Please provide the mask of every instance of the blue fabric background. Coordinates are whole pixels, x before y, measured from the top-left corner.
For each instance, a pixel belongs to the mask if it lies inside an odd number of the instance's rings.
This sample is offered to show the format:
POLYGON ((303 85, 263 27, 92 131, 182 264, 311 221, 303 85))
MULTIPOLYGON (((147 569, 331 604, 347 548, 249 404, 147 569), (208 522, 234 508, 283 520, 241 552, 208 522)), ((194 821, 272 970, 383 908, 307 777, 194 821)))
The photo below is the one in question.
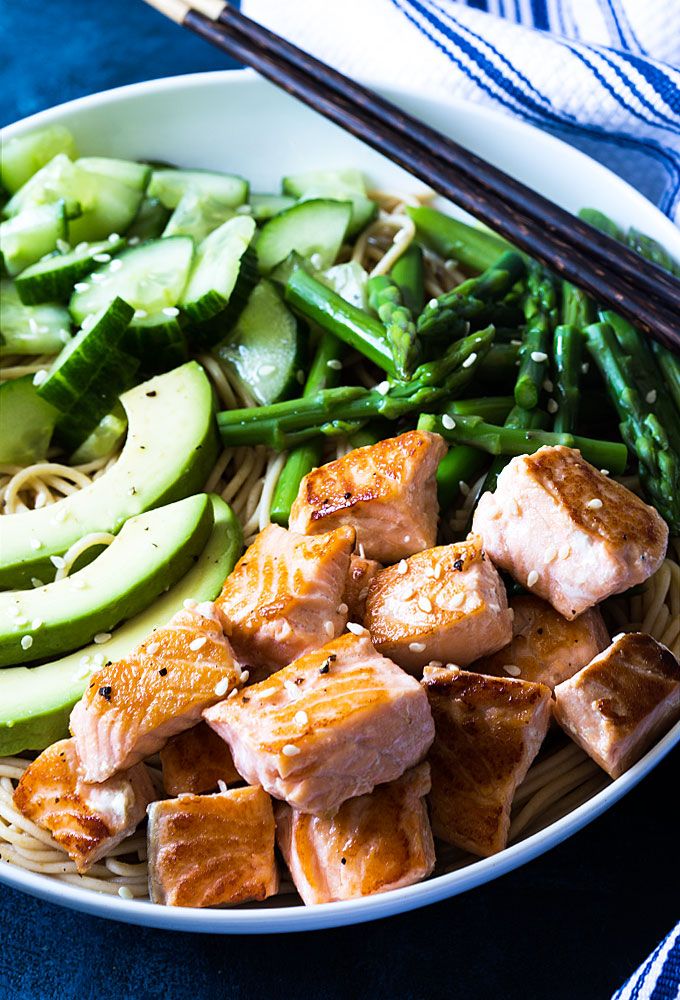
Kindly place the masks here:
MULTIPOLYGON (((639 788, 598 821, 547 856, 487 886, 438 905, 378 923, 313 934, 262 938, 231 938, 165 933, 89 918, 0 887, 0 1000, 116 1000, 201 998, 334 1000, 368 997, 402 1000, 488 1000, 604 1000, 625 979, 677 920, 680 878, 677 862, 677 829, 671 821, 680 755, 676 752, 639 788)), ((73 97, 145 79, 228 66, 220 53, 167 22, 137 0, 60 0, 51 4, 0 3, 0 120, 3 124, 73 97)))

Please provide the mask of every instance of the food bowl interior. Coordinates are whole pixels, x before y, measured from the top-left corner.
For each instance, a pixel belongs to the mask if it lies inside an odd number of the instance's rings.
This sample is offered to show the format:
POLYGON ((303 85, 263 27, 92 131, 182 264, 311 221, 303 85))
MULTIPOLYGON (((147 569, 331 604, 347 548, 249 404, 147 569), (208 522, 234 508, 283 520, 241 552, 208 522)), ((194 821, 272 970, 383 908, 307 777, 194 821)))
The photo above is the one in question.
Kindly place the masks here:
MULTIPOLYGON (((90 97, 42 113, 6 129, 2 138, 57 121, 70 128, 82 153, 166 161, 176 165, 228 171, 248 177, 254 190, 277 191, 282 174, 323 167, 356 166, 365 171, 372 186, 410 194, 422 190, 424 185, 334 125, 248 71, 203 74, 150 82, 90 97)), ((417 885, 362 899, 307 908, 293 904, 292 895, 235 909, 183 910, 101 895, 5 865, 0 866, 0 881, 55 902, 102 916, 154 926, 207 932, 254 933, 315 929, 372 919, 414 908, 477 886, 541 854, 591 821, 635 785, 680 739, 679 723, 633 768, 613 783, 603 773, 580 788, 563 816, 549 816, 542 830, 528 825, 523 838, 495 857, 482 860, 451 858, 446 872, 417 885)), ((624 226, 634 225, 663 243, 672 254, 680 256, 680 231, 636 191, 590 158, 531 127, 487 109, 385 89, 386 96, 571 211, 587 205, 597 207, 624 226)))

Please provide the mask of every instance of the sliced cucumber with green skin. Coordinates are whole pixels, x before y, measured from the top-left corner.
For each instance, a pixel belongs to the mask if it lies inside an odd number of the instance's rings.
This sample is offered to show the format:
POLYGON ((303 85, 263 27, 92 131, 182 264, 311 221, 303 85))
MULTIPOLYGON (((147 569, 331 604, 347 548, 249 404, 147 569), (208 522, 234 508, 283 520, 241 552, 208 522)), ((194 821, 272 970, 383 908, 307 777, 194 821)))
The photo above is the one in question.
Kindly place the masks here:
POLYGON ((189 190, 183 195, 169 220, 163 233, 163 237, 183 235, 192 237, 197 244, 234 215, 234 209, 209 195, 199 191, 189 190))
POLYGON ((14 283, 6 279, 0 281, 0 354, 36 355, 45 354, 58 354, 71 339, 70 327, 72 318, 65 307, 55 304, 45 304, 30 306, 23 304, 14 283))
POLYGON ((29 181, 18 190, 6 205, 4 210, 6 215, 12 217, 27 209, 62 201, 66 204, 67 214, 71 215, 77 208, 84 208, 91 200, 91 192, 88 184, 87 175, 65 154, 59 153, 31 177, 29 181))
POLYGON ((70 463, 76 465, 89 463, 111 454, 121 443, 124 439, 127 431, 127 419, 122 404, 118 401, 112 411, 104 415, 92 432, 69 458, 70 463))
POLYGON ((297 376, 303 357, 303 342, 296 318, 282 300, 275 286, 269 281, 263 280, 255 287, 231 334, 214 350, 220 361, 229 367, 245 385, 259 404, 266 405, 287 397, 300 388, 297 376))
POLYGON ((56 248, 58 240, 66 240, 68 233, 67 213, 65 203, 61 201, 56 203, 43 205, 25 210, 0 224, 0 249, 7 272, 13 276, 51 252, 56 248))
POLYGON ((78 449, 92 433, 99 422, 114 406, 123 392, 139 381, 138 374, 139 360, 112 346, 108 351, 105 362, 91 380, 76 404, 59 418, 55 431, 55 441, 68 453, 78 449))
POLYGON ((352 210, 350 203, 324 199, 313 199, 299 203, 275 216, 263 226, 256 243, 256 248, 261 271, 266 274, 285 259, 294 251, 310 259, 313 265, 320 269, 328 268, 334 263, 346 233, 352 210))
MULTIPOLYGON (((94 241, 116 236, 126 231, 136 216, 142 200, 143 192, 132 188, 114 178, 99 174, 89 173, 93 191, 92 199, 87 203, 83 202, 83 214, 69 224, 69 240, 74 244, 84 241, 94 241)), ((87 175, 88 171, 81 171, 87 175)))
POLYGON ((74 138, 69 130, 61 125, 51 125, 11 139, 3 144, 0 166, 0 181, 5 190, 12 194, 19 190, 34 174, 57 155, 63 153, 72 159, 77 155, 74 138))
POLYGON ((296 202, 296 198, 285 195, 281 195, 261 193, 251 193, 249 201, 252 211, 252 215, 255 220, 259 222, 268 220, 286 209, 291 208, 296 202))
POLYGON ((126 236, 130 244, 143 241, 159 238, 163 233, 171 214, 169 210, 156 198, 145 197, 142 201, 137 213, 133 221, 126 231, 126 236))
POLYGON ((153 172, 147 191, 149 196, 156 197, 168 208, 176 208, 183 195, 190 189, 212 197, 228 206, 236 207, 246 202, 248 195, 248 182, 239 176, 202 170, 161 169, 153 172))
POLYGON ((30 375, 21 378, 0 383, 0 464, 29 465, 45 459, 59 413, 59 411, 40 397, 30 375))
POLYGON ((98 311, 119 295, 135 309, 151 315, 176 306, 186 285, 193 254, 193 241, 188 237, 172 237, 148 242, 125 250, 110 264, 105 264, 81 283, 72 296, 69 307, 72 315, 77 322, 82 323, 86 316, 98 311))
POLYGON ((73 249, 64 253, 57 252, 27 268, 18 275, 15 282, 21 301, 27 305, 55 301, 68 301, 73 291, 73 286, 102 264, 110 261, 114 255, 123 249, 126 244, 125 239, 120 238, 114 241, 108 240, 91 243, 83 242, 73 249))
POLYGON ((186 337, 178 318, 161 312, 147 317, 133 320, 125 334, 122 343, 123 349, 138 358, 144 371, 148 374, 156 374, 167 371, 184 363, 188 358, 189 353, 186 337))
POLYGON ((77 165, 91 173, 107 176, 116 180, 135 190, 145 192, 151 177, 152 169, 149 165, 128 160, 103 157, 82 157, 75 161, 77 165))
POLYGON ((250 216, 240 215, 230 219, 204 239, 197 249, 188 282, 181 300, 181 308, 192 323, 203 323, 224 312, 232 299, 242 298, 243 302, 234 301, 234 306, 243 305, 254 283, 251 279, 251 264, 247 253, 255 231, 255 222, 250 216), (246 279, 250 284, 249 288, 243 287, 246 279))
POLYGON ((303 200, 327 198, 352 202, 352 215, 347 230, 349 235, 354 235, 364 228, 376 216, 377 204, 367 197, 363 173, 353 168, 347 168, 342 170, 318 170, 284 177, 282 183, 283 193, 303 200))

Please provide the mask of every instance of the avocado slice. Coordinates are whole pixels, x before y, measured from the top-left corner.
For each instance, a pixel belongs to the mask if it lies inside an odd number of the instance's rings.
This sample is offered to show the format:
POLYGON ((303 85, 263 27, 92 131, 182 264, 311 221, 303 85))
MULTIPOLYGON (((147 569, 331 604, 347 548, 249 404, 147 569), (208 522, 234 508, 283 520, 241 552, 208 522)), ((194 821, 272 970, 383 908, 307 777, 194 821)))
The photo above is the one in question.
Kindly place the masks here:
POLYGON ((138 613, 184 574, 203 549, 211 530, 213 516, 208 494, 199 494, 129 519, 111 543, 97 558, 82 569, 58 581, 29 590, 0 593, 0 667, 18 665, 73 650, 91 641, 99 633, 108 635, 116 625, 138 613))
POLYGON ((211 386, 202 368, 194 361, 180 367, 137 386, 120 396, 128 421, 127 439, 119 459, 111 469, 88 486, 48 507, 0 518, 0 589, 27 589, 35 578, 45 583, 54 579, 55 570, 50 557, 63 555, 72 544, 91 531, 117 533, 129 517, 191 495, 202 489, 219 452, 211 386))
POLYGON ((217 496, 210 496, 214 517, 212 532, 197 562, 169 591, 158 598, 146 609, 115 630, 110 641, 103 646, 93 644, 61 658, 37 667, 17 667, 0 670, 0 755, 10 755, 29 750, 41 750, 68 734, 68 722, 71 709, 84 691, 90 675, 103 661, 120 659, 131 651, 155 628, 167 622, 189 597, 202 602, 216 597, 226 576, 231 572, 242 547, 242 533, 239 523, 228 505, 217 496))

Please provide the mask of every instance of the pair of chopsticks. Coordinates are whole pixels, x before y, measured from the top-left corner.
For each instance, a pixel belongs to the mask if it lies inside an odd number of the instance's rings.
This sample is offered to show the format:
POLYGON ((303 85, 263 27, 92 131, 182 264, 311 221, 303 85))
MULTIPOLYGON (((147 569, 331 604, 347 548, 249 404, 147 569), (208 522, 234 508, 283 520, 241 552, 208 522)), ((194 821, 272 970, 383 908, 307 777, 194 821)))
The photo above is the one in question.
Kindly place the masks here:
POLYGON ((680 352, 680 283, 676 278, 440 133, 237 11, 221 0, 145 0, 155 8, 245 64, 388 157, 561 276, 584 289, 669 348, 680 352))

